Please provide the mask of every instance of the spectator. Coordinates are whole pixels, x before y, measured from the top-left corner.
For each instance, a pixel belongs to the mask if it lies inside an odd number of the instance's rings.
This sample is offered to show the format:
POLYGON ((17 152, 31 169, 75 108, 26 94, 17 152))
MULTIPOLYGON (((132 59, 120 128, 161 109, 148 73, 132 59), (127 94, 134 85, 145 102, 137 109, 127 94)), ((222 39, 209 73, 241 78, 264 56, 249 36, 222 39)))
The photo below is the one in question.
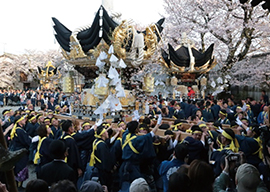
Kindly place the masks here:
POLYGON ((32 180, 27 183, 26 187, 25 192, 49 192, 48 184, 43 180, 39 179, 34 179, 36 180, 32 180))
MULTIPOLYGON (((260 181, 260 176, 259 172, 256 167, 250 164, 246 163, 244 163, 238 167, 235 178, 236 191, 242 192, 254 192, 259 191, 263 192, 263 191, 267 192, 268 191, 261 180, 260 181)), ((229 181, 229 175, 228 171, 229 167, 228 164, 228 160, 226 157, 226 165, 223 171, 219 177, 215 182, 214 192, 225 192, 229 181)))
POLYGON ((60 181, 52 186, 50 190, 50 192, 77 192, 76 186, 70 181, 68 180, 63 180, 61 181, 60 181))
POLYGON ((131 183, 129 191, 132 192, 150 192, 149 186, 148 185, 146 181, 144 180, 146 179, 141 178, 137 178, 139 179, 136 179, 131 183))
POLYGON ((50 145, 49 149, 54 159, 55 160, 49 163, 48 163, 41 167, 40 174, 39 178, 45 180, 48 184, 50 186, 54 183, 56 183, 62 180, 67 179, 72 182, 75 183, 75 173, 73 169, 67 165, 68 164, 64 161, 68 154, 67 150, 68 150, 66 145, 64 141, 60 140, 54 140, 50 145))
POLYGON ((103 185, 102 187, 98 182, 92 181, 88 181, 90 180, 86 181, 82 184, 82 185, 80 189, 80 192, 108 192, 108 191, 107 187, 103 185))
POLYGON ((203 161, 198 160, 194 160, 190 165, 188 173, 188 175, 191 181, 191 186, 190 191, 193 192, 209 192, 213 191, 213 184, 215 179, 214 177, 214 173, 211 166, 207 163, 203 161))
POLYGON ((181 166, 180 168, 169 177, 168 188, 168 192, 190 192, 190 184, 191 182, 187 174, 188 172, 188 168, 181 166))
POLYGON ((186 144, 184 143, 180 144, 178 144, 175 148, 174 155, 173 159, 170 161, 163 161, 160 166, 159 171, 160 176, 162 177, 163 183, 163 191, 166 192, 167 192, 168 188, 168 182, 171 174, 172 174, 182 165, 186 163, 185 160, 185 159, 187 156, 188 152, 188 148, 186 144))

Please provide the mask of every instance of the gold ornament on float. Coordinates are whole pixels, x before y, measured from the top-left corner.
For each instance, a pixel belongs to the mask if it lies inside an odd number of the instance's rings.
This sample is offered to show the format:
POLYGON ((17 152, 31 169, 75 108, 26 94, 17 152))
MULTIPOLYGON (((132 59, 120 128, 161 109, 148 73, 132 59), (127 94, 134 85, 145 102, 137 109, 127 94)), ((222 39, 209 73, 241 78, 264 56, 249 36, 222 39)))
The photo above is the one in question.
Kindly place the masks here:
POLYGON ((38 67, 38 77, 40 80, 40 84, 45 88, 54 88, 59 82, 60 77, 61 79, 61 74, 57 67, 53 66, 51 61, 49 61, 44 68, 38 67))
POLYGON ((64 77, 63 80, 63 92, 66 93, 73 93, 74 91, 74 81, 73 77, 72 77, 68 75, 69 76, 64 77))
POLYGON ((152 77, 152 74, 148 73, 144 78, 143 92, 144 91, 147 93, 152 93, 154 90, 154 77, 152 77))

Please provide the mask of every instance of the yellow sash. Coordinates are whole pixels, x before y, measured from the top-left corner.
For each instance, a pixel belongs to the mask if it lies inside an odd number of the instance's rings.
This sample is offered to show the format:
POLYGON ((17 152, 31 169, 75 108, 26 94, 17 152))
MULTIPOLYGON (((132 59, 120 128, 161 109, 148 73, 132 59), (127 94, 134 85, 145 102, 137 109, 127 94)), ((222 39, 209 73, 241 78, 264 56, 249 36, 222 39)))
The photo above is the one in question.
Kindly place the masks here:
POLYGON ((258 153, 259 158, 262 159, 263 159, 263 154, 262 149, 263 151, 262 143, 262 139, 261 141, 260 137, 256 138, 254 138, 255 142, 256 140, 259 146, 259 149, 255 152, 251 155, 254 155, 258 153))
POLYGON ((137 137, 138 136, 133 135, 135 136, 130 137, 131 135, 131 133, 129 133, 126 137, 124 144, 122 146, 122 151, 127 144, 128 144, 131 149, 134 153, 139 154, 139 152, 133 147, 135 146, 133 146, 131 141, 137 137))
POLYGON ((94 166, 96 162, 96 159, 100 164, 101 162, 101 160, 95 156, 95 151, 100 143, 105 141, 101 140, 98 141, 97 138, 93 143, 93 147, 90 159, 90 163, 89 164, 90 166, 94 166))
POLYGON ((44 139, 46 139, 46 137, 43 137, 42 140, 39 136, 38 146, 37 147, 37 152, 35 154, 34 160, 34 164, 37 165, 38 164, 38 160, 40 159, 41 154, 39 153, 41 145, 44 139))

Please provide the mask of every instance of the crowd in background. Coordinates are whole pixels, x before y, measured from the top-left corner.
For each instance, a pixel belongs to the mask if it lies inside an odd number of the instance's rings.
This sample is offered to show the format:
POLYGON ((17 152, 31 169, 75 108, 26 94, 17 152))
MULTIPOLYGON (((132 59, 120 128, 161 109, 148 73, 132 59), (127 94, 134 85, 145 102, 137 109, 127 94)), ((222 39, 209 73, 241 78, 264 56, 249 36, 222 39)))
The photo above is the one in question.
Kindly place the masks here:
MULTIPOLYGON (((44 187, 44 191, 48 191, 48 185, 51 191, 118 191, 122 192, 129 191, 173 192, 184 191, 198 192, 219 191, 266 191, 270 190, 270 142, 268 110, 269 98, 263 90, 260 102, 248 97, 238 101, 232 96, 228 98, 216 100, 211 97, 199 100, 190 99, 179 101, 164 98, 160 95, 147 98, 144 117, 127 122, 123 119, 115 118, 112 123, 102 119, 93 125, 86 119, 82 124, 63 118, 60 122, 53 114, 65 114, 64 107, 69 105, 66 96, 57 91, 41 91, 43 97, 48 97, 47 103, 40 102, 42 107, 39 112, 34 111, 34 107, 39 101, 38 97, 33 104, 30 96, 23 108, 21 107, 16 111, 4 110, 1 123, 5 137, 11 151, 27 149, 28 155, 23 157, 15 166, 14 170, 18 187, 27 179, 29 163, 34 165, 37 179, 27 184, 26 191, 34 191, 33 186, 44 187), (172 123, 163 123, 162 118, 170 118, 172 123), (162 128, 164 135, 157 134, 162 128), (185 134, 189 135, 180 139, 185 134)), ((5 178, 1 177, 1 182, 5 182, 5 178)), ((75 103, 80 99, 74 99, 75 103)))
MULTIPOLYGON (((4 89, 0 89, 0 106, 25 106, 27 101, 30 100, 32 105, 36 106, 47 105, 51 97, 54 97, 56 103, 59 104, 63 101, 64 98, 66 98, 66 94, 62 91, 59 89, 39 89, 33 90, 35 89, 20 90, 10 89, 8 90, 4 89)), ((70 95, 69 100, 72 103, 80 103, 81 99, 81 93, 76 91, 70 95)))

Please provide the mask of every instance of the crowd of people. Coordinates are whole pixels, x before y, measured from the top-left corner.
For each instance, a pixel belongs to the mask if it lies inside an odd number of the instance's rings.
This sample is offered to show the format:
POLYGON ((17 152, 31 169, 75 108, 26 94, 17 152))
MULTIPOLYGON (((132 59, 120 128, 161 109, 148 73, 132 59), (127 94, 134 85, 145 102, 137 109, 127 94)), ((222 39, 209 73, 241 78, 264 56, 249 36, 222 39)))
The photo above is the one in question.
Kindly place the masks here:
MULTIPOLYGON (((36 106, 47 105, 51 97, 54 97, 56 103, 60 104, 66 96, 64 92, 59 89, 24 89, 26 90, 12 89, 7 90, 5 89, 0 89, 0 106, 24 106, 28 104, 26 102, 30 100, 32 105, 35 107, 36 106)), ((71 103, 80 103, 81 99, 81 95, 80 92, 76 91, 69 97, 71 103)))
MULTIPOLYGON (((25 191, 35 191, 37 186, 42 191, 64 191, 95 191, 124 192, 129 191, 174 192, 243 191, 268 191, 270 187, 270 142, 268 108, 269 98, 262 90, 262 97, 258 102, 252 98, 236 101, 233 96, 225 99, 214 100, 211 96, 199 101, 189 99, 181 101, 166 99, 159 97, 151 97, 147 99, 149 110, 142 117, 126 122, 126 118, 116 118, 112 121, 100 120, 94 123, 87 120, 80 124, 76 121, 63 118, 61 120, 56 118, 55 114, 67 113, 62 109, 70 103, 59 104, 59 101, 65 101, 65 97, 60 98, 60 92, 57 100, 54 93, 50 95, 47 103, 43 103, 40 111, 35 111, 30 97, 26 102, 26 106, 14 112, 10 110, 3 110, 2 128, 10 151, 16 151, 27 148, 28 153, 16 163, 14 170, 18 187, 28 178, 28 164, 34 164, 37 178, 27 184, 25 191)), ((5 183, 5 178, 1 176, 1 182, 5 183)))

